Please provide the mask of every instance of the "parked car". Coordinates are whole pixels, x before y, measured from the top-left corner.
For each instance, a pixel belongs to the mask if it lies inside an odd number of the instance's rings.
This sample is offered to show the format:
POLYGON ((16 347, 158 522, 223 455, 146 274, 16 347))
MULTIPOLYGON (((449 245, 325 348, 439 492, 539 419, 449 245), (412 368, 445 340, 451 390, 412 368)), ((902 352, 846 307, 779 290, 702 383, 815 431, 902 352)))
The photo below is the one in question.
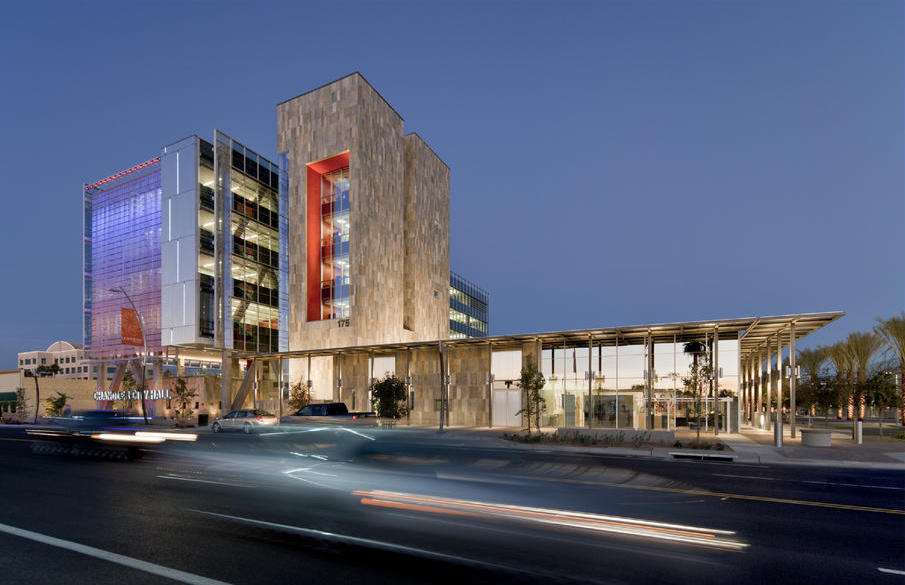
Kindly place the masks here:
POLYGON ((349 412, 347 406, 341 402, 310 404, 303 407, 293 414, 283 418, 280 422, 289 423, 300 423, 331 424, 376 426, 378 422, 375 412, 349 412))
POLYGON ((257 431, 259 427, 266 426, 271 426, 279 424, 279 419, 274 414, 258 409, 242 409, 229 412, 222 417, 215 419, 211 425, 212 432, 219 432, 232 430, 241 431, 247 434, 251 434, 257 431))

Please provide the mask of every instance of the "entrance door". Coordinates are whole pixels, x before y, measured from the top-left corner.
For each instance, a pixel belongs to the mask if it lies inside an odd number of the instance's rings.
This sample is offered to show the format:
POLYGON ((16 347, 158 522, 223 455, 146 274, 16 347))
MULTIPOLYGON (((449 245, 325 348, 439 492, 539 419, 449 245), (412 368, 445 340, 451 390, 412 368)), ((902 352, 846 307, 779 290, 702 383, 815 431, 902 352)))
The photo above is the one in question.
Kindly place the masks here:
POLYGON ((493 393, 493 426, 522 427, 522 418, 518 411, 522 408, 521 403, 521 392, 519 388, 494 388, 493 393))
POLYGON ((564 417, 564 427, 576 427, 575 396, 570 394, 562 394, 564 417))

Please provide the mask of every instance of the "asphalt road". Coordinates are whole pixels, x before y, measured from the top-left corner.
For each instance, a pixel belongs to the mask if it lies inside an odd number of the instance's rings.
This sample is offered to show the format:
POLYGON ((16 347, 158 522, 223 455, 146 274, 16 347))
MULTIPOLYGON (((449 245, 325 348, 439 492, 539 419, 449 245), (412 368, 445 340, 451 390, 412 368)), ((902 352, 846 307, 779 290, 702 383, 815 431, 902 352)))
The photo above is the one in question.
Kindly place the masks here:
POLYGON ((281 583, 285 582, 412 583, 462 581, 488 583, 905 583, 905 474, 896 471, 753 465, 562 453, 454 433, 297 427, 254 436, 202 434, 196 443, 163 442, 132 463, 32 454, 32 440, 20 429, 0 429, 0 551, 0 583, 281 583))

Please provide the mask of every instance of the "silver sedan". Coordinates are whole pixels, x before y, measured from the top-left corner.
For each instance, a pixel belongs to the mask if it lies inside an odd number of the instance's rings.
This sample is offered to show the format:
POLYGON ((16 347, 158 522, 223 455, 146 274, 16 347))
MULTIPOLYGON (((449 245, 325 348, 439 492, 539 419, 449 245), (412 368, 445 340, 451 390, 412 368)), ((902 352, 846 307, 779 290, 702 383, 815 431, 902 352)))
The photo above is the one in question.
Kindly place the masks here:
POLYGON ((230 412, 223 416, 214 420, 211 426, 212 432, 219 432, 232 430, 241 431, 247 434, 254 434, 261 426, 271 426, 279 424, 279 419, 271 413, 258 409, 243 409, 230 412))

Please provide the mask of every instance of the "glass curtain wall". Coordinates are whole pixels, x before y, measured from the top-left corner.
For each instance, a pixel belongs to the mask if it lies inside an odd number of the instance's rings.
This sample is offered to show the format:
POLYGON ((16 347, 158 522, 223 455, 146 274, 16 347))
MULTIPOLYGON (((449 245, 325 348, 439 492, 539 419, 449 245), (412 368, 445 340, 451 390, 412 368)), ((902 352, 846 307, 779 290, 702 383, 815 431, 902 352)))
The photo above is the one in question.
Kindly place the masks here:
MULTIPOLYGON (((224 346, 243 352, 278 351, 280 335, 279 305, 280 301, 280 208, 278 195, 280 172, 277 166, 218 131, 216 138, 216 160, 213 173, 208 175, 204 169, 204 155, 200 159, 202 188, 208 176, 215 183, 214 210, 205 207, 205 200, 209 192, 202 190, 200 217, 203 261, 199 263, 203 270, 213 269, 213 295, 221 300, 212 304, 226 316, 222 334, 224 346), (206 232, 208 226, 216 228, 214 233, 206 232), (218 287, 215 279, 219 276, 223 279, 218 287)), ((209 149, 205 143, 202 153, 209 149)))
POLYGON ((322 319, 348 318, 350 314, 350 269, 349 254, 350 232, 350 168, 346 167, 325 173, 321 177, 321 295, 322 319))
MULTIPOLYGON (((542 424, 553 426, 586 426, 590 415, 590 426, 598 428, 647 428, 652 420, 652 429, 670 429, 688 424, 688 411, 693 393, 685 387, 683 379, 689 376, 693 356, 684 353, 684 343, 655 343, 653 381, 650 406, 646 400, 647 347, 643 343, 621 344, 617 347, 611 338, 604 347, 595 342, 588 357, 588 346, 545 345, 542 354, 542 369, 546 382, 543 392, 547 404, 542 424), (590 401, 588 376, 591 380, 590 401)), ((720 391, 727 395, 737 393, 738 340, 719 339, 720 391)), ((710 391, 708 385, 704 390, 705 397, 710 391)))
POLYGON ((213 145, 203 139, 199 139, 199 225, 199 297, 200 303, 199 336, 213 339, 215 335, 216 307, 215 300, 215 206, 213 145))
POLYGON ((121 308, 129 307, 128 300, 120 293, 109 290, 122 288, 130 296, 142 318, 149 352, 159 351, 161 346, 160 329, 161 203, 160 170, 157 159, 144 164, 141 172, 126 171, 118 182, 110 181, 109 186, 86 188, 84 198, 85 210, 84 259, 85 269, 84 292, 85 300, 84 313, 85 345, 91 348, 93 357, 112 357, 138 354, 142 349, 121 343, 121 308))
POLYGON ((449 292, 450 298, 450 338, 461 338, 482 337, 488 335, 489 311, 489 297, 488 293, 461 276, 451 271, 449 292))

